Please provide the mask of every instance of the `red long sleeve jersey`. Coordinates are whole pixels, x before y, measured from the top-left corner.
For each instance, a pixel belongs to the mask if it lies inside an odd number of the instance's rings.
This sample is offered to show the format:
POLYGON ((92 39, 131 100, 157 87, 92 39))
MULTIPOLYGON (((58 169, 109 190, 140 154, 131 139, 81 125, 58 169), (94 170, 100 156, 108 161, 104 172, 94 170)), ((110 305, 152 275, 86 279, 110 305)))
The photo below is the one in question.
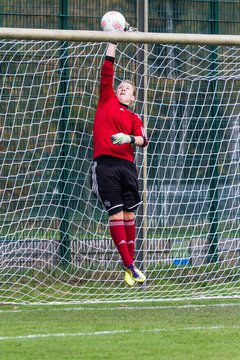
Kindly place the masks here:
POLYGON ((100 85, 100 96, 93 127, 93 157, 94 159, 101 155, 108 155, 125 159, 134 162, 134 152, 132 144, 123 144, 121 145, 113 144, 110 139, 111 135, 122 132, 122 133, 135 136, 142 136, 144 139, 144 146, 146 146, 148 141, 143 126, 143 124, 139 116, 131 111, 119 102, 113 88, 114 64, 110 60, 106 59, 102 67, 100 85))

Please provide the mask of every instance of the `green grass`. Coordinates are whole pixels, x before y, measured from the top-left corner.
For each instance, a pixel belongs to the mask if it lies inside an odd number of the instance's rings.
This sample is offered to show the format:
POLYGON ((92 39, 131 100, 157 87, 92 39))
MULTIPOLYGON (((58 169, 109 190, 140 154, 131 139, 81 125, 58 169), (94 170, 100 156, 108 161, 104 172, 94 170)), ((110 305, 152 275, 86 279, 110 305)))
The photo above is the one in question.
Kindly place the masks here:
POLYGON ((1 306, 0 311, 1 322, 0 331, 0 359, 7 360, 62 360, 73 360, 77 359, 88 360, 98 359, 111 360, 125 359, 162 360, 213 359, 224 360, 240 359, 240 343, 239 339, 240 325, 240 300, 227 300, 221 301, 207 300, 209 301, 161 302, 133 303, 89 304, 65 306, 1 306))

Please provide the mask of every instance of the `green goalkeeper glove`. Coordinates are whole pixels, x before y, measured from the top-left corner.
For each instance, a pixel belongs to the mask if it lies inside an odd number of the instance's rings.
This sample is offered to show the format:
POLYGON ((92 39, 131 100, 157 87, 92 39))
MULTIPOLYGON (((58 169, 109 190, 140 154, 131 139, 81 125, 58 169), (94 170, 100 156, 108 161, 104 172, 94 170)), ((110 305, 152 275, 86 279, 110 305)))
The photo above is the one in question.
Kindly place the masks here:
POLYGON ((119 133, 115 134, 111 136, 111 140, 113 144, 117 144, 120 145, 129 143, 134 144, 135 142, 135 137, 133 136, 127 135, 123 133, 119 133))

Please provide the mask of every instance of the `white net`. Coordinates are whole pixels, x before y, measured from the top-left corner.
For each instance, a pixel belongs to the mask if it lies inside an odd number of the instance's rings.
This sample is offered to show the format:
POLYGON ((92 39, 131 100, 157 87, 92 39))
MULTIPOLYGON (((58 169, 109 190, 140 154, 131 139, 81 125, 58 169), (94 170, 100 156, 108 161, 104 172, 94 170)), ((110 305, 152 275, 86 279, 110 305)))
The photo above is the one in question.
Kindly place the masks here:
POLYGON ((100 68, 105 55, 106 44, 47 41, 1 41, 0 43, 0 160, 0 267, 1 303, 34 303, 182 299, 220 297, 239 297, 240 253, 240 223, 239 120, 240 52, 238 47, 183 45, 152 45, 120 44, 117 51, 116 64, 116 84, 124 78, 132 79, 138 85, 138 100, 134 108, 144 120, 149 139, 147 154, 140 149, 136 155, 141 187, 144 191, 144 204, 137 214, 137 238, 136 263, 146 272, 147 280, 143 286, 126 287, 121 262, 109 235, 107 215, 90 191, 89 172, 92 159, 92 128, 98 96, 100 68))

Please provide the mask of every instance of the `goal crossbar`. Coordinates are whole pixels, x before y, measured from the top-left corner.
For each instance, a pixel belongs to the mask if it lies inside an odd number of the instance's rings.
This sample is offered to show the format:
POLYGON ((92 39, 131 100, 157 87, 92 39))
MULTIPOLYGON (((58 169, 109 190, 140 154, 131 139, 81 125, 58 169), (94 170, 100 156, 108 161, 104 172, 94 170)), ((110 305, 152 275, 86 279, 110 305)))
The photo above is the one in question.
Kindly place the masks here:
POLYGON ((167 44, 212 45, 240 45, 240 35, 216 35, 202 34, 168 33, 135 32, 123 33, 117 33, 98 31, 72 30, 46 29, 24 28, 10 28, 2 27, 0 30, 0 38, 5 39, 40 40, 72 41, 83 41, 106 42, 118 42, 129 43, 129 42, 150 44, 157 43, 167 44))

